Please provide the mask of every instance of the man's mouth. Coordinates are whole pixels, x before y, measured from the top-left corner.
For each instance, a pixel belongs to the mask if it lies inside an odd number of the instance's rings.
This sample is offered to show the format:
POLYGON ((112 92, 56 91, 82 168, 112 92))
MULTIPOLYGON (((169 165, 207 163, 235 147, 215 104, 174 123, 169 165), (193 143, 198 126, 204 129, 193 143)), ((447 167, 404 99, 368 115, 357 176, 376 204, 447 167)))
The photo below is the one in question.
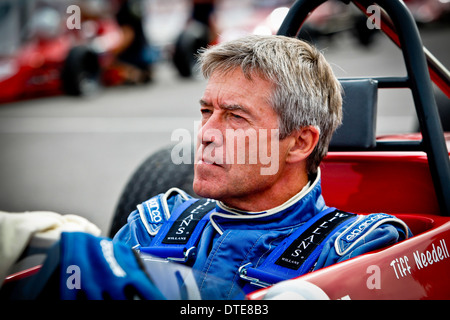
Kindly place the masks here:
POLYGON ((223 159, 219 158, 219 159, 213 154, 209 154, 205 152, 203 147, 201 147, 196 151, 196 156, 197 164, 204 164, 218 166, 220 167, 224 167, 224 163, 223 159))
POLYGON ((206 158, 203 158, 197 163, 201 164, 205 164, 212 165, 216 166, 223 167, 223 164, 219 162, 219 163, 214 160, 206 158))

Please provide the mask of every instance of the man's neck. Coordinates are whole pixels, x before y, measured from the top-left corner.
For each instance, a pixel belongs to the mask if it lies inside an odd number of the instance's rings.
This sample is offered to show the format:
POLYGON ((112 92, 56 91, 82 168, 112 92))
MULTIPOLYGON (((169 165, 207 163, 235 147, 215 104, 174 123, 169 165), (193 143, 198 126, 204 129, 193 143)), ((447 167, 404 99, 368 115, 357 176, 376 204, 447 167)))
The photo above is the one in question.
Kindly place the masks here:
POLYGON ((290 174, 284 175, 270 188, 257 193, 258 194, 250 194, 239 198, 223 199, 222 202, 228 207, 240 210, 241 211, 256 212, 265 211, 277 207, 281 205, 296 195, 308 184, 309 180, 306 172, 300 173, 296 172, 295 174, 290 174))

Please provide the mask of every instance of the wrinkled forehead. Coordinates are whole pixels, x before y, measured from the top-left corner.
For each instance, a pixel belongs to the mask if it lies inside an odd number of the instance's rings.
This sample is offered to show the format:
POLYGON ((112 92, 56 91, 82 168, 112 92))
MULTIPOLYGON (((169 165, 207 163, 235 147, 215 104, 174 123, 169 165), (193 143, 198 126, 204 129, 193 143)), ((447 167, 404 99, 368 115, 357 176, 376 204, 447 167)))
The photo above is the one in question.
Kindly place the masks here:
POLYGON ((255 74, 247 76, 240 67, 228 70, 218 70, 213 72, 209 78, 202 99, 209 102, 215 102, 221 105, 237 105, 248 106, 262 104, 271 104, 271 99, 274 87, 273 83, 265 78, 255 74))
POLYGON ((269 81, 259 77, 247 78, 240 69, 235 69, 234 71, 225 73, 213 73, 209 79, 204 92, 200 100, 200 105, 204 107, 209 107, 226 111, 236 111, 245 113, 249 116, 249 120, 256 124, 261 124, 265 123, 264 119, 271 123, 275 120, 278 125, 278 116, 275 112, 271 102, 271 96, 273 89, 273 84, 269 81))

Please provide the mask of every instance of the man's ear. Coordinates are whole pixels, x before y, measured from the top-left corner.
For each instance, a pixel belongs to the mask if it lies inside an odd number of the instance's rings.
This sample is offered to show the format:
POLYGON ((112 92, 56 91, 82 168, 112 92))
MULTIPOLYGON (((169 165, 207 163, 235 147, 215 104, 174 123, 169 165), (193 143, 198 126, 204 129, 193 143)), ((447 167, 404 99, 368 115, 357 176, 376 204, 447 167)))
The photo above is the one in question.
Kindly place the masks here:
POLYGON ((302 128, 291 133, 291 143, 287 158, 286 157, 286 162, 291 163, 299 162, 305 160, 312 152, 318 143, 320 132, 319 128, 312 126, 307 126, 302 128))

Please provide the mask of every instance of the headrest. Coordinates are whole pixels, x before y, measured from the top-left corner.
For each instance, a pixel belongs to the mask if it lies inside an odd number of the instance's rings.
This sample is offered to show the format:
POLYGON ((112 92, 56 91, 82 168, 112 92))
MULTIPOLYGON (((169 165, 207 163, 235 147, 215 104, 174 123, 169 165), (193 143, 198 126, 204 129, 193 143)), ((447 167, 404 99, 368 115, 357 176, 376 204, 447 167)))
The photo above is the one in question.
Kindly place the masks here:
POLYGON ((368 149, 376 146, 376 126, 377 98, 378 84, 376 80, 370 79, 340 79, 343 89, 343 123, 335 132, 330 143, 330 150, 351 149, 368 149))

